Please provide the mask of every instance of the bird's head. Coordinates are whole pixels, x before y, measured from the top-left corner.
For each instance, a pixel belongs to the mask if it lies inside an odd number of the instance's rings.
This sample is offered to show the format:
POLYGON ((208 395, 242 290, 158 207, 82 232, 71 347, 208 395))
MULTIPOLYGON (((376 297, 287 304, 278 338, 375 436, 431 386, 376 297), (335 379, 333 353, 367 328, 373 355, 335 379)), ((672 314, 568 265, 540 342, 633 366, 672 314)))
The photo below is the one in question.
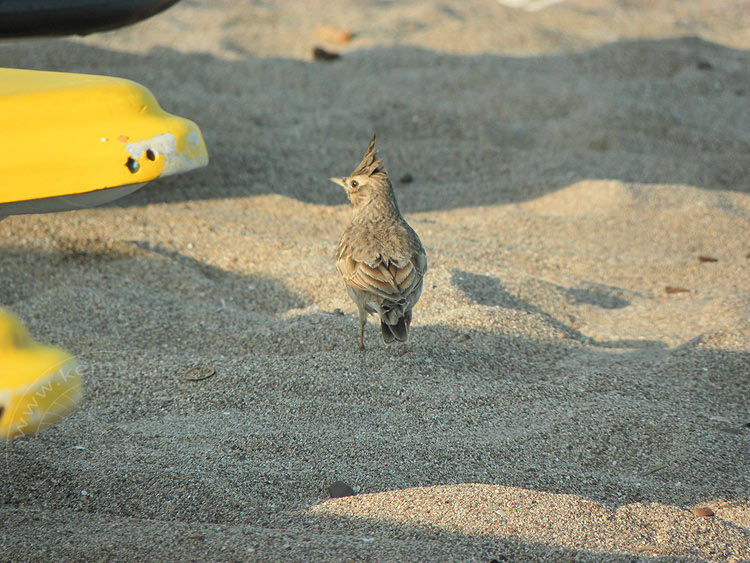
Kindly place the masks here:
POLYGON ((395 204, 392 187, 382 160, 377 158, 377 152, 374 145, 376 139, 374 134, 360 163, 351 174, 344 178, 334 177, 330 178, 331 181, 343 187, 346 191, 347 196, 355 210, 364 207, 370 203, 378 201, 391 201, 395 204))

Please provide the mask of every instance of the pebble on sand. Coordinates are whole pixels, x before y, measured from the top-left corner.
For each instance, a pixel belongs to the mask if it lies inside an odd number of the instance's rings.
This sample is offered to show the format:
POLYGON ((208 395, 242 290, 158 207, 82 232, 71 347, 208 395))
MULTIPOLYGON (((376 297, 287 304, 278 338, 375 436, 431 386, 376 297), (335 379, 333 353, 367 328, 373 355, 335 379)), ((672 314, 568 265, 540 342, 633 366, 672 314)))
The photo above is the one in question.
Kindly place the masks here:
POLYGON ((328 486, 328 492, 331 498, 340 498, 348 496, 354 496, 355 493, 352 487, 342 481, 337 481, 328 486))

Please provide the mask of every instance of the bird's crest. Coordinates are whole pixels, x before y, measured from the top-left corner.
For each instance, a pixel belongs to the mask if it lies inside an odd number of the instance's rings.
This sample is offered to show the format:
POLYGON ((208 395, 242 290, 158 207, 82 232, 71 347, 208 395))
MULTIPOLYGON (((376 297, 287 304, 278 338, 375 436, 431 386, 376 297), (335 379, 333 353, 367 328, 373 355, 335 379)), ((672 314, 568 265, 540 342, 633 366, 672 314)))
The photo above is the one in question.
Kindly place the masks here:
POLYGON ((375 134, 373 134, 365 153, 360 163, 350 176, 364 175, 374 177, 380 175, 385 178, 388 177, 382 160, 377 158, 377 151, 375 148, 375 134))

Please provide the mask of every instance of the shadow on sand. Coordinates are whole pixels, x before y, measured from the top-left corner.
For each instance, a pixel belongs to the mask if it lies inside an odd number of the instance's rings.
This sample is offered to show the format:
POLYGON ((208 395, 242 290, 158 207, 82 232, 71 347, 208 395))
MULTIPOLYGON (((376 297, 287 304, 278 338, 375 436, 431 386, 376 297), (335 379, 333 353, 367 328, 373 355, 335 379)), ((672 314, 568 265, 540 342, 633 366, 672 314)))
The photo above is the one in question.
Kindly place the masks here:
POLYGON ((532 199, 584 179, 618 179, 626 182, 693 185, 708 189, 750 191, 750 145, 744 133, 750 128, 747 106, 750 87, 745 69, 750 65, 750 54, 692 38, 619 42, 575 54, 523 57, 488 55, 461 56, 411 48, 378 48, 377 54, 353 52, 331 65, 287 59, 263 59, 248 55, 243 61, 230 61, 203 54, 186 54, 163 48, 143 55, 115 52, 64 40, 0 45, 0 66, 117 75, 149 86, 165 109, 195 120, 202 128, 211 156, 211 166, 184 176, 165 178, 114 204, 129 207, 158 202, 244 197, 272 193, 325 205, 344 204, 340 191, 326 185, 328 176, 348 173, 373 130, 379 134, 381 151, 393 176, 403 210, 412 212, 507 203, 532 199), (453 187, 446 198, 434 198, 434 187, 441 184, 453 187), (415 180, 406 185, 398 180, 408 172, 415 180))

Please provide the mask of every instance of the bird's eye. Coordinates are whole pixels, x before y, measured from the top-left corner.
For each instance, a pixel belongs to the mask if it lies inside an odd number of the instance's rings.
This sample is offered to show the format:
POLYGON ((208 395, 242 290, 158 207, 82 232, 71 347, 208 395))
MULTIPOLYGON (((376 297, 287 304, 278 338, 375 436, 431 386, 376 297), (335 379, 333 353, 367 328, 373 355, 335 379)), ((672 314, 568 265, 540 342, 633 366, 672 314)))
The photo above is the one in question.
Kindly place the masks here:
POLYGON ((359 182, 356 180, 351 180, 350 184, 351 186, 351 188, 355 189, 359 186, 359 182))

